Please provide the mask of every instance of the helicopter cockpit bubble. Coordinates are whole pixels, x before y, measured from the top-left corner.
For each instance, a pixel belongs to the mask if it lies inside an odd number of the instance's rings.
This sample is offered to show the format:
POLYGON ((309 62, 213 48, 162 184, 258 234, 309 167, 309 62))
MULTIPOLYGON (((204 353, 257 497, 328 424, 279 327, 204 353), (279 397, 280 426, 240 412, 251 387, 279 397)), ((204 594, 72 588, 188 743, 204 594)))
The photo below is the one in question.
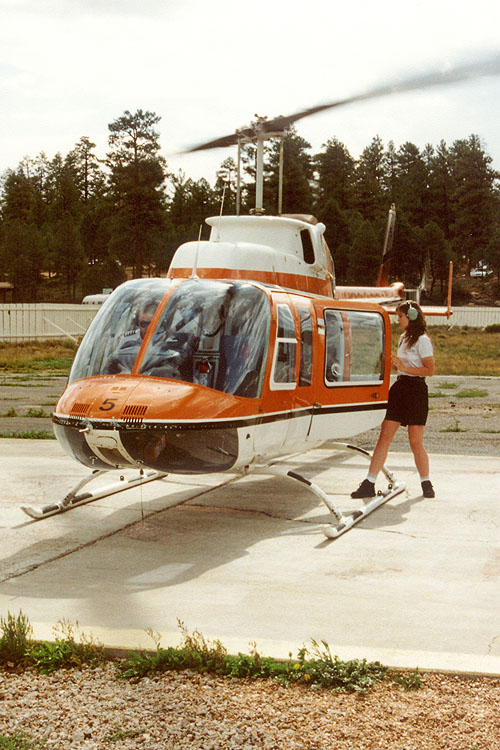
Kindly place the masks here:
POLYGON ((206 386, 228 393, 248 397, 258 397, 261 389, 270 328, 270 308, 268 299, 263 291, 245 282, 234 283, 195 279, 184 282, 173 292, 157 325, 143 360, 140 374, 184 381, 206 386))
POLYGON ((70 382, 77 379, 91 376, 124 373, 130 373, 142 343, 150 321, 159 303, 169 290, 171 282, 166 279, 139 279, 128 282, 118 287, 104 304, 90 326, 77 353, 69 378, 70 382))

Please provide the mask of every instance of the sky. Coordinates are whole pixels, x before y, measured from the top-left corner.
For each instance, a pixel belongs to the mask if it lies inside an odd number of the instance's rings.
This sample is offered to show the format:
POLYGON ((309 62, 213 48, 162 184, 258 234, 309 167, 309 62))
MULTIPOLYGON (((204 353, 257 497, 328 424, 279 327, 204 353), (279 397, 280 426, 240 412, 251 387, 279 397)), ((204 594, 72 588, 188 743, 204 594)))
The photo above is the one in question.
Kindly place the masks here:
MULTIPOLYGON (((460 3, 455 0, 258 0, 242 3, 231 0, 0 0, 0 173, 16 167, 25 156, 34 158, 42 151, 51 159, 59 151, 64 157, 84 135, 96 144, 97 156, 104 157, 108 147, 108 124, 128 110, 147 109, 162 117, 157 128, 169 171, 182 171, 194 180, 204 176, 213 184, 217 168, 228 155, 236 158, 236 147, 192 154, 180 154, 186 148, 230 133, 248 124, 255 114, 275 117, 356 94, 391 81, 434 70, 438 71, 500 53, 500 2, 488 0, 460 3)), ((337 137, 356 159, 376 135, 398 147, 409 140, 419 147, 478 134, 496 169, 500 170, 500 75, 432 89, 372 100, 321 113, 297 123, 298 133, 310 143, 315 154, 328 139, 337 137)))

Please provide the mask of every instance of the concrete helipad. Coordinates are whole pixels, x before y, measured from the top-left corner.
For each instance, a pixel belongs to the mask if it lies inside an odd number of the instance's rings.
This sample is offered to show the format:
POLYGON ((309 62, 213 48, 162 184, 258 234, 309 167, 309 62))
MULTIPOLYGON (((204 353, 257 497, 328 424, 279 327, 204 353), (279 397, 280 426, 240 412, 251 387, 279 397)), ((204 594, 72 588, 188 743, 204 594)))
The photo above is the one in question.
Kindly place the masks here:
MULTIPOLYGON (((0 614, 25 612, 31 620, 38 638, 51 638, 57 620, 77 621, 84 632, 93 634, 107 646, 129 648, 154 647, 145 629, 161 632, 163 646, 179 642, 178 619, 210 638, 220 638, 230 652, 249 651, 252 641, 263 654, 286 658, 312 639, 325 640, 339 657, 377 659, 390 666, 500 674, 500 462, 499 458, 432 455, 432 472, 438 498, 424 501, 410 454, 393 453, 387 465, 409 488, 337 540, 326 540, 320 528, 331 520, 325 507, 301 486, 281 478, 251 477, 224 486, 231 476, 172 477, 89 504, 39 522, 31 522, 19 508, 24 503, 43 504, 62 497, 87 471, 64 454, 56 441, 4 440, 0 441, 2 488, 0 499, 0 614), (167 509, 178 498, 186 499, 186 505, 167 509)), ((346 513, 358 507, 348 494, 366 474, 366 461, 360 456, 341 457, 322 447, 288 464, 319 484, 346 513)))

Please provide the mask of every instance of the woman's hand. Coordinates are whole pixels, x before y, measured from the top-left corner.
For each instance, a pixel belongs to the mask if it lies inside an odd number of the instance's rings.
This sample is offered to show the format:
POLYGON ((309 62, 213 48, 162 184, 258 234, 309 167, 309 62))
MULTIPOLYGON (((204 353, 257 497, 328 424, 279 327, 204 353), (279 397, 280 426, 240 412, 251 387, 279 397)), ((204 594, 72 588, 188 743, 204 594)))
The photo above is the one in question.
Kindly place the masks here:
POLYGON ((403 364, 401 358, 395 355, 391 355, 391 365, 393 368, 401 370, 403 366, 403 364))

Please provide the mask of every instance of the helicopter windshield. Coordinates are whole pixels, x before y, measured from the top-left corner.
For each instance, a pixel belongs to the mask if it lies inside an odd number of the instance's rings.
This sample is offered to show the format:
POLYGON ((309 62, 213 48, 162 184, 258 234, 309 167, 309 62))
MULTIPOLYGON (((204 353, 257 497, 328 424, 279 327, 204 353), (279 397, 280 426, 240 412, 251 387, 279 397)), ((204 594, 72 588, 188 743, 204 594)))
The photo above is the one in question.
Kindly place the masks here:
POLYGON ((268 345, 270 321, 270 308, 268 300, 264 292, 247 283, 230 283, 195 279, 184 282, 173 292, 157 325, 143 360, 140 374, 195 383, 235 395, 252 398, 260 394, 268 345))
POLYGON ((76 379, 98 375, 130 373, 153 315, 158 305, 168 290, 171 282, 165 279, 140 279, 121 285, 106 301, 91 325, 77 353, 70 375, 70 382, 76 379))

